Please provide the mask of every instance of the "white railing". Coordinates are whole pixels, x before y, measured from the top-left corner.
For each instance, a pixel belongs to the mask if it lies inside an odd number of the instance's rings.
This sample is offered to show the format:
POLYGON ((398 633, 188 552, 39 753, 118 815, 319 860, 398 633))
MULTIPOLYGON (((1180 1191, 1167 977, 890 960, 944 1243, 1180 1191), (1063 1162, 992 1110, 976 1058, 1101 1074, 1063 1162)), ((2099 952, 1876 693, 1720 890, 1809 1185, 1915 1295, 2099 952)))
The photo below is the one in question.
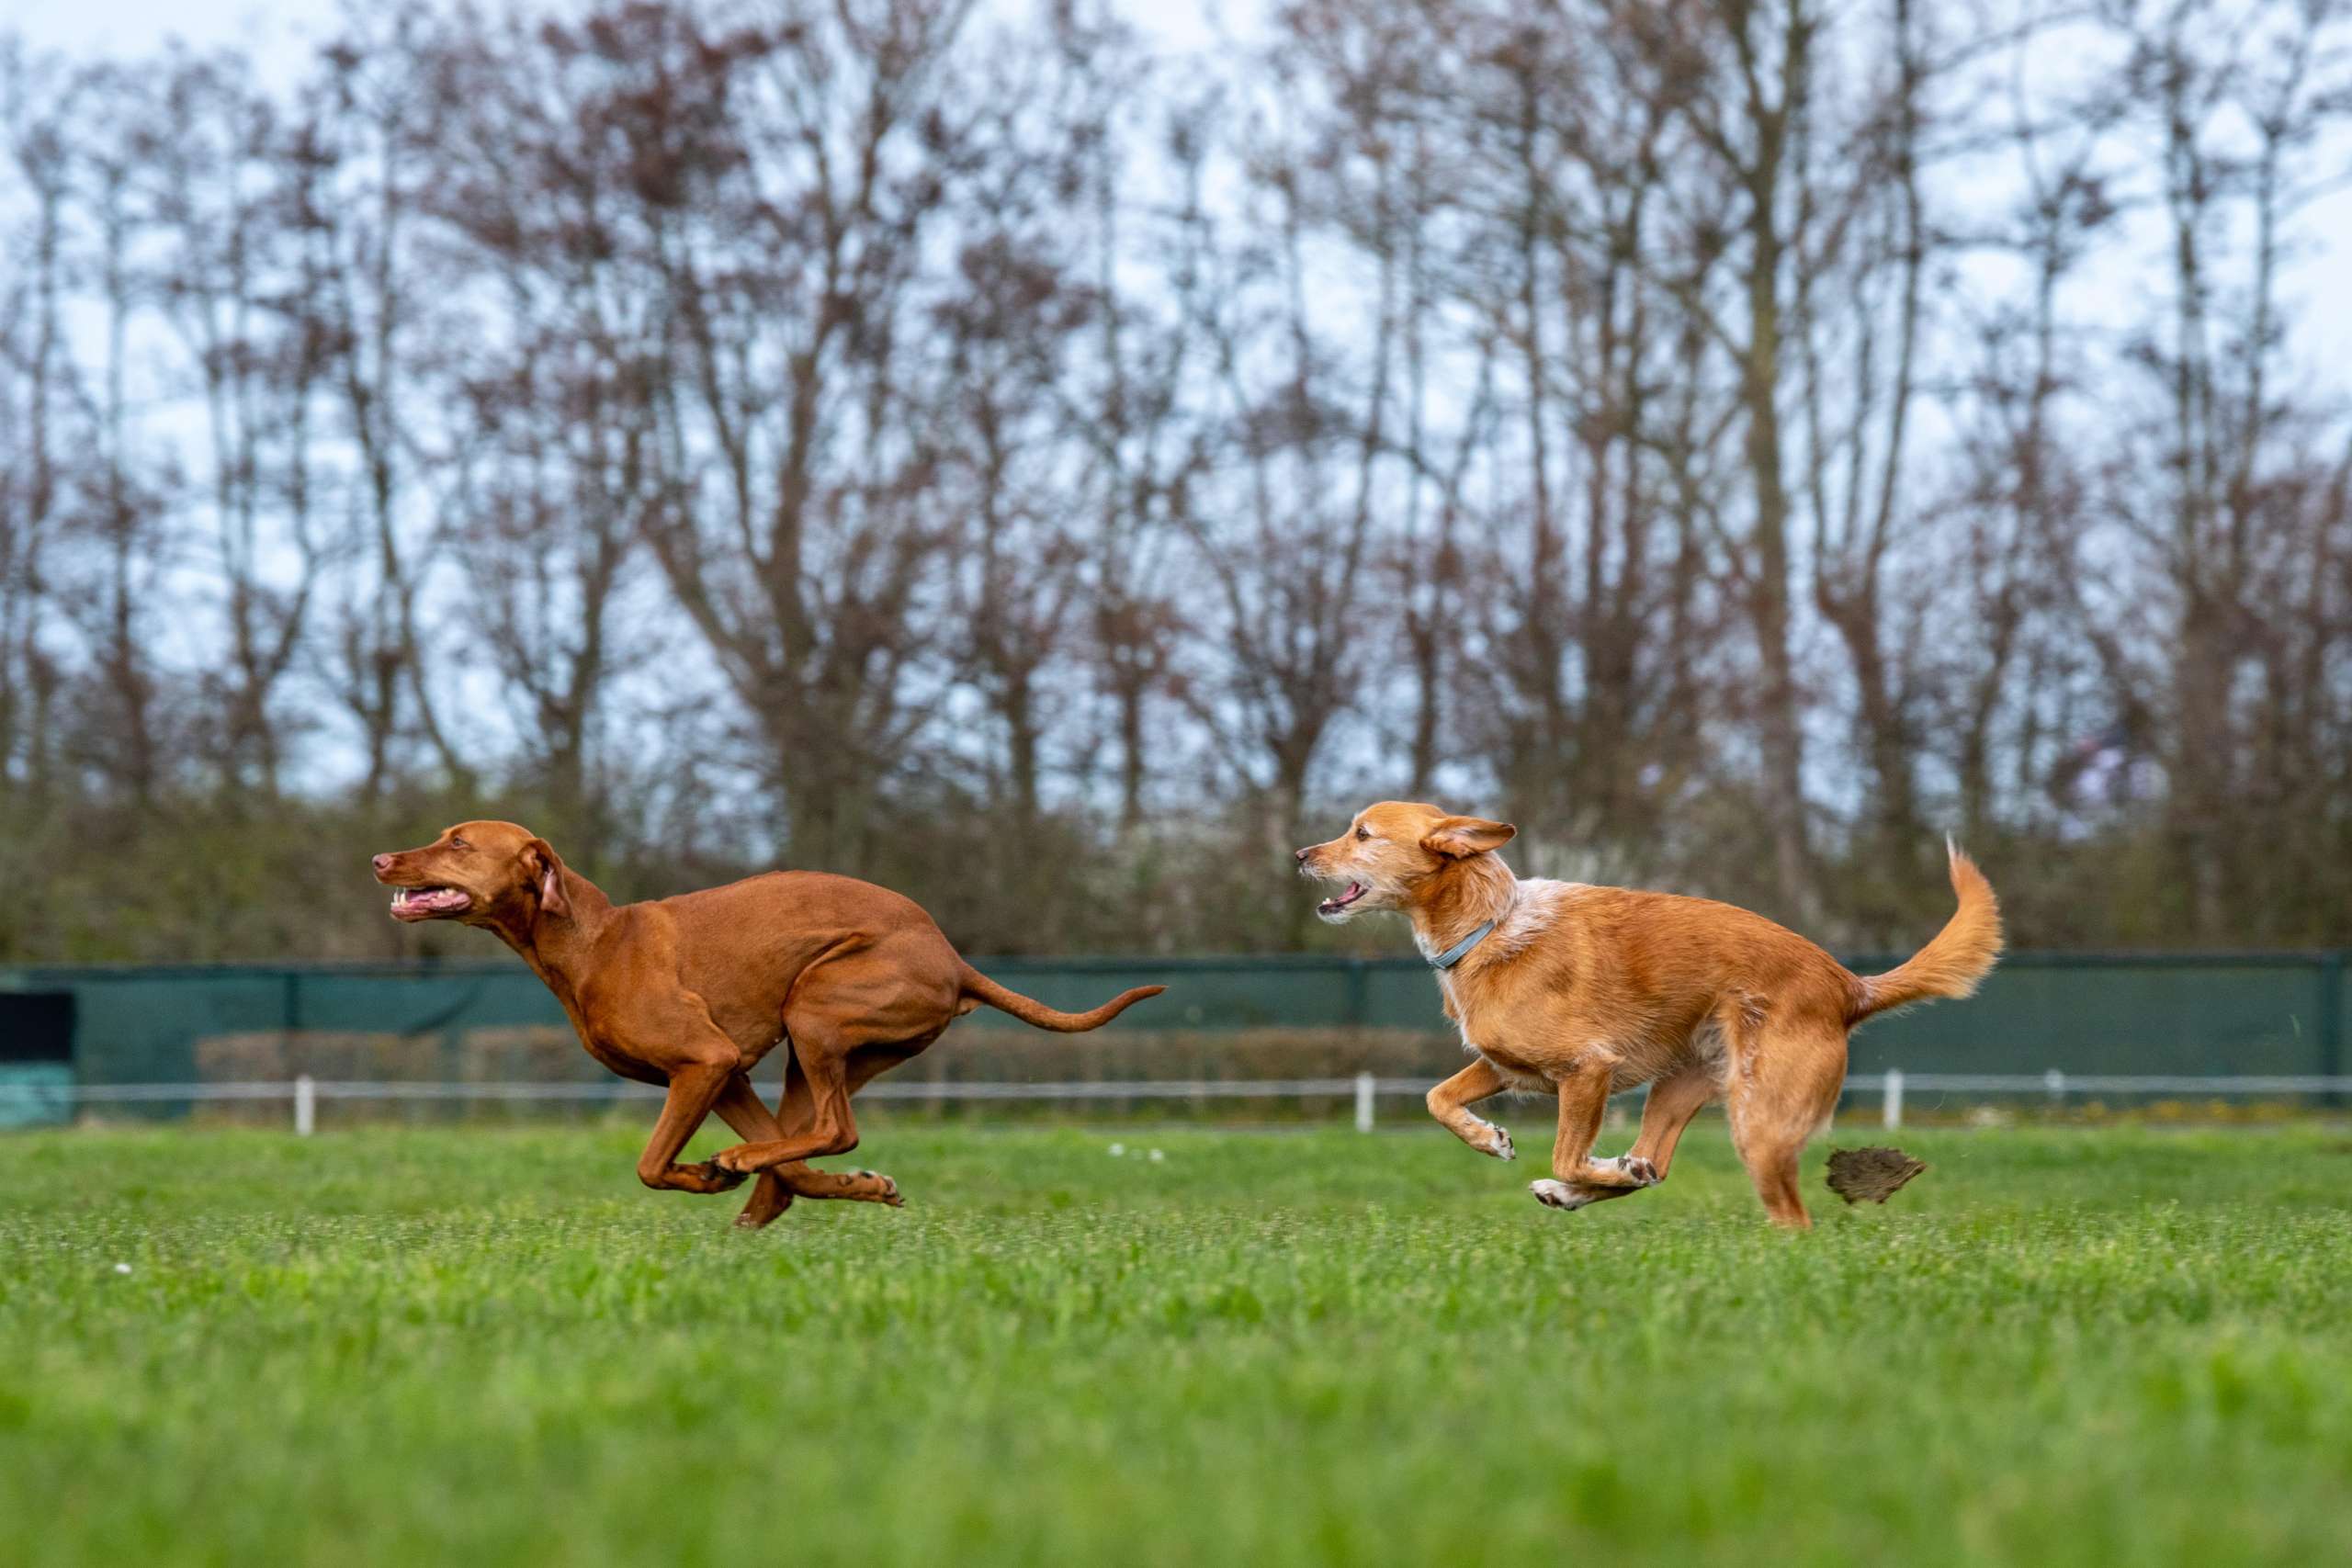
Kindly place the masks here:
MULTIPOLYGON (((568 1082, 496 1082, 324 1080, 304 1075, 291 1079, 240 1082, 75 1085, 0 1084, 0 1102, 27 1101, 70 1115, 85 1107, 160 1102, 284 1102, 291 1105, 294 1132, 306 1136, 315 1132, 318 1104, 326 1101, 563 1102, 659 1098, 658 1088, 623 1080, 568 1082)), ((1057 1082, 885 1081, 860 1090, 864 1100, 923 1102, 1056 1102, 1237 1100, 1328 1097, 1351 1100, 1358 1131, 1374 1131, 1380 1097, 1425 1096, 1431 1080, 1360 1074, 1346 1077, 1057 1082)), ((1881 1097, 1884 1126, 1901 1127, 1907 1096, 1922 1093, 2034 1095, 2061 1105, 2072 1095, 2165 1095, 2215 1098, 2332 1095, 2352 1097, 2352 1076, 2073 1075, 2055 1069, 2038 1075, 1908 1073, 1899 1070, 1849 1077, 1846 1092, 1881 1097)))
POLYGON ((2341 1096, 2352 1093, 2352 1076, 2301 1075, 2239 1075, 2235 1076, 2071 1074, 2053 1068, 2039 1075, 1911 1073, 1894 1068, 1883 1075, 1854 1075, 1846 1079, 1847 1091, 1881 1094, 1885 1126, 1901 1127, 1905 1094, 1913 1091, 2013 1096, 2039 1093, 2053 1105, 2063 1105, 2071 1095, 2185 1096, 2219 1099, 2324 1095, 2341 1096))

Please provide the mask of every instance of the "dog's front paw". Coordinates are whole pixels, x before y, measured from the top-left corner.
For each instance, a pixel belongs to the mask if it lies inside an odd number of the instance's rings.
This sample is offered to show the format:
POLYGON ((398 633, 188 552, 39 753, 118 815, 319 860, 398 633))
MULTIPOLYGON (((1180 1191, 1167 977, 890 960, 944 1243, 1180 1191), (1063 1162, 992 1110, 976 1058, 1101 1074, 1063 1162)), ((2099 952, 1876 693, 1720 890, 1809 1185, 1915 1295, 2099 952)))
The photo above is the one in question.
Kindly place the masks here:
POLYGON ((904 1207, 904 1200, 895 1180, 888 1176, 867 1169, 861 1169, 854 1173, 859 1177, 880 1183, 882 1190, 872 1199, 895 1208, 904 1207))
POLYGON ((1593 1159, 1588 1162, 1609 1184, 1640 1188, 1657 1184, 1661 1179, 1653 1163, 1648 1158, 1630 1155, 1606 1159, 1593 1159))
POLYGON ((747 1142, 733 1145, 718 1153, 708 1163, 709 1168, 731 1177, 737 1183, 765 1168, 761 1159, 763 1145, 747 1142))
POLYGON ((723 1164, 720 1159, 716 1158, 695 1166, 679 1168, 703 1183, 699 1190, 707 1193, 724 1192, 734 1189, 749 1179, 749 1173, 734 1169, 723 1164))
POLYGON ((1515 1146, 1507 1130, 1497 1124, 1481 1122, 1487 1139, 1480 1151, 1505 1162, 1515 1160, 1516 1156, 1515 1146))
POLYGON ((1571 1212, 1588 1205, 1594 1200, 1589 1192, 1555 1179, 1542 1179, 1530 1183, 1530 1190, 1538 1201, 1548 1207, 1571 1212))

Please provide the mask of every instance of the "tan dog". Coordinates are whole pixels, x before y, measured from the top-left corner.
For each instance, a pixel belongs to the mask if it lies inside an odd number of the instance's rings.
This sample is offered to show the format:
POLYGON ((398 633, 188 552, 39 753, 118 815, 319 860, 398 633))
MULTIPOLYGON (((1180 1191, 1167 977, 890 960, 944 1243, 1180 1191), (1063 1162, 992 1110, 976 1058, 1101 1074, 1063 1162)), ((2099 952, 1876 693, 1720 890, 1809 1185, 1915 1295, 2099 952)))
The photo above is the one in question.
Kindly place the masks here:
POLYGON ((451 919, 491 930, 519 953, 556 995, 590 1055, 622 1077, 667 1086, 667 1100, 637 1170, 645 1186, 702 1193, 728 1190, 756 1173, 760 1179, 737 1224, 764 1226, 799 1196, 899 1203, 897 1184, 869 1171, 840 1175, 810 1169, 806 1160, 850 1152, 859 1142, 849 1098, 871 1078, 922 1052, 956 1019, 985 1003, 1048 1031, 1091 1031, 1164 987, 1138 987, 1086 1013, 1065 1013, 1005 989, 965 963, 922 908, 895 893, 849 877, 801 872, 774 873, 682 897, 615 907, 593 883, 566 868, 547 842, 511 822, 474 821, 450 828, 426 847, 373 857, 376 879, 400 890, 390 910, 399 920, 451 919), (695 1167, 677 1166, 677 1154, 713 1111, 745 1141, 695 1167), (750 1070, 777 1044, 786 1045, 783 1098, 772 1114, 750 1083, 750 1070))
POLYGON ((1476 1059, 1428 1094, 1430 1113, 1472 1147, 1507 1160, 1515 1156, 1509 1134, 1466 1108, 1508 1088, 1555 1096, 1559 1115, 1550 1178, 1531 1184, 1542 1203, 1570 1211, 1664 1180, 1682 1130, 1703 1104, 1725 1096, 1734 1144, 1773 1221, 1796 1227, 1811 1224, 1796 1183, 1801 1151, 1834 1111, 1847 1069, 1849 1032, 1870 1015, 1928 998, 1966 997, 1992 967, 2003 945, 1996 900, 1982 873, 1953 846, 1949 868, 1960 908, 1942 931, 1909 961, 1883 976, 1857 977, 1815 944, 1750 911, 1700 898, 1517 877, 1495 852, 1516 833, 1510 824, 1447 814, 1429 805, 1385 801, 1364 809, 1338 840, 1295 852, 1303 875, 1348 886, 1317 910, 1334 923, 1370 909, 1407 913, 1422 953, 1437 967, 1445 1010, 1476 1059), (1591 1157, 1611 1093, 1649 1084, 1639 1138, 1623 1158, 1591 1157))

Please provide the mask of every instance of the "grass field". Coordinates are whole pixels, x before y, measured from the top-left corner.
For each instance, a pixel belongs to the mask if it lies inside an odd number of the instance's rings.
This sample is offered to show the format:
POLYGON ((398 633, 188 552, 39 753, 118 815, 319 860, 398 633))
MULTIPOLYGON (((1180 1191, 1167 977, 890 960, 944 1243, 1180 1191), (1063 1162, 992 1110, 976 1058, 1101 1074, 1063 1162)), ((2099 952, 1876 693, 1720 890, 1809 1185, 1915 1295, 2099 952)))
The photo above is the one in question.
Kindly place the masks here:
POLYGON ((955 1130, 876 1122, 860 1155, 900 1179, 910 1208, 804 1203, 765 1234, 732 1232, 734 1201, 643 1192, 632 1180, 636 1130, 91 1133, 0 1138, 0 1562, 1250 1563, 2328 1562, 2352 1549, 2352 1141, 2332 1133, 1952 1132, 1905 1136, 1932 1168, 1886 1209, 1845 1212, 1818 1185, 1826 1140, 1806 1166, 1820 1227, 1808 1237, 1769 1233, 1714 1122, 1701 1122, 1667 1187, 1574 1216, 1542 1211, 1523 1191, 1532 1169, 1478 1159, 1440 1133, 955 1130))

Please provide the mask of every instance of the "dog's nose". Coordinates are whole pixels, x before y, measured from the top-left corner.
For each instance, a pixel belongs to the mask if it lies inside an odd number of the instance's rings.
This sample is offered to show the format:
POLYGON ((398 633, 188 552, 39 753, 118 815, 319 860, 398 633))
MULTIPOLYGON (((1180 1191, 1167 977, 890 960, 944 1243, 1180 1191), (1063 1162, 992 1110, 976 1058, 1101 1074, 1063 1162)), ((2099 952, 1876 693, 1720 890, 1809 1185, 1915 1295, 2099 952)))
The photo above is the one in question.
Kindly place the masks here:
POLYGON ((1295 852, 1295 859, 1301 863, 1305 863, 1313 852, 1311 847, 1299 849, 1295 852))
POLYGON ((393 862, 393 855, 388 852, 376 854, 371 861, 372 869, 379 875, 389 873, 393 862))

